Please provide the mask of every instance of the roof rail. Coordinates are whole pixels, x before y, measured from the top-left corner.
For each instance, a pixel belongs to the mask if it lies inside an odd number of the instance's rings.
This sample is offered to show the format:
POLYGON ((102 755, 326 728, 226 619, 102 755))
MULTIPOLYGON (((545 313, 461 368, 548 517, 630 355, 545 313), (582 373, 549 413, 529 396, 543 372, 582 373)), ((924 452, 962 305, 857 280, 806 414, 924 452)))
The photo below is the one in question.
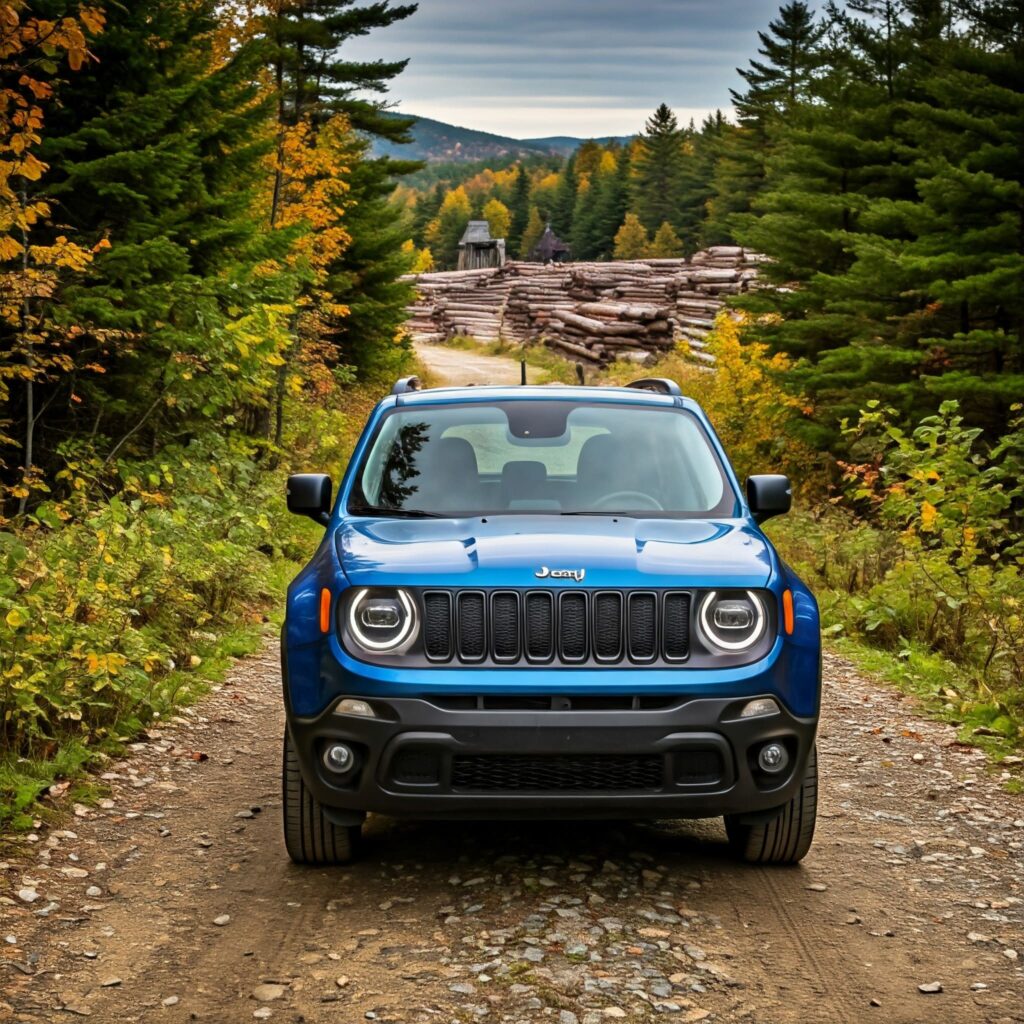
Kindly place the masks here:
POLYGON ((397 395, 422 390, 422 384, 418 376, 408 376, 397 380, 391 391, 391 395, 397 395))
POLYGON ((678 383, 668 378, 644 378, 632 382, 625 386, 634 389, 648 391, 671 396, 681 397, 683 393, 678 383))

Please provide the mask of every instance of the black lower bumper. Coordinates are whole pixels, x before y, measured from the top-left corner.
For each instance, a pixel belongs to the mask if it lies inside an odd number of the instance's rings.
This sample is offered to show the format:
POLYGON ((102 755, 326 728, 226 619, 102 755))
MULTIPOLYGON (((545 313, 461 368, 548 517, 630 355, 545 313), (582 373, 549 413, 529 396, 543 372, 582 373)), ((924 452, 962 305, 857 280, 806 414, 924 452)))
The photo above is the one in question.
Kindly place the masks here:
POLYGON ((557 699, 545 710, 453 710, 440 698, 373 699, 367 698, 376 718, 337 714, 331 708, 313 719, 288 715, 288 728, 299 757, 305 783, 323 806, 335 809, 339 823, 357 822, 366 811, 411 818, 644 818, 706 817, 728 814, 762 816, 786 803, 799 788, 814 739, 817 718, 796 718, 783 709, 769 717, 739 718, 740 709, 751 699, 682 699, 667 707, 627 710, 560 710, 557 699), (773 776, 758 768, 757 751, 770 740, 783 743, 789 756, 785 770, 773 776), (322 755, 332 742, 344 743, 355 753, 354 765, 345 775, 329 771, 322 755))

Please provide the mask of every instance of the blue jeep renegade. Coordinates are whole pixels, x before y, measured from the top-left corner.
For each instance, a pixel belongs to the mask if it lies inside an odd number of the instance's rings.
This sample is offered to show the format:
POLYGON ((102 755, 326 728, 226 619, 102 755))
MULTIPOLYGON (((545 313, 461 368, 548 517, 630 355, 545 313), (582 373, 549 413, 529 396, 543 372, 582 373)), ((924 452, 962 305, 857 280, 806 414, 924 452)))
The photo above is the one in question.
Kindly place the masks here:
POLYGON ((292 860, 312 864, 342 863, 353 856, 366 812, 416 818, 680 818, 724 815, 730 843, 740 856, 755 863, 796 863, 813 840, 816 802, 815 734, 820 697, 820 633, 816 601, 763 535, 759 524, 790 508, 790 482, 777 474, 751 477, 742 491, 707 417, 672 381, 648 379, 626 387, 476 387, 423 390, 408 377, 373 411, 333 503, 331 478, 314 473, 289 479, 288 508, 327 527, 318 551, 290 587, 282 645, 286 726, 283 773, 285 839, 292 860))

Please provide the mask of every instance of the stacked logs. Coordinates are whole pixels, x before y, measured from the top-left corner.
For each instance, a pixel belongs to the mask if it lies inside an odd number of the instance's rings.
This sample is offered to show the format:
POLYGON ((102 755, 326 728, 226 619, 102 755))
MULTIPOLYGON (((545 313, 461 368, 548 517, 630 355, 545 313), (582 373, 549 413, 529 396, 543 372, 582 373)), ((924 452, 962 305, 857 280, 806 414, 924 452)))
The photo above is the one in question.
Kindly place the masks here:
POLYGON ((623 358, 642 363, 650 361, 685 339, 694 358, 709 364, 713 359, 704 349, 704 340, 725 300, 754 286, 761 257, 737 247, 717 246, 698 253, 688 260, 656 260, 545 265, 528 263, 508 263, 503 268, 421 275, 411 278, 417 286, 418 300, 410 309, 409 330, 418 340, 443 341, 460 334, 487 341, 501 339, 523 342, 540 340, 571 357, 599 364, 623 358))

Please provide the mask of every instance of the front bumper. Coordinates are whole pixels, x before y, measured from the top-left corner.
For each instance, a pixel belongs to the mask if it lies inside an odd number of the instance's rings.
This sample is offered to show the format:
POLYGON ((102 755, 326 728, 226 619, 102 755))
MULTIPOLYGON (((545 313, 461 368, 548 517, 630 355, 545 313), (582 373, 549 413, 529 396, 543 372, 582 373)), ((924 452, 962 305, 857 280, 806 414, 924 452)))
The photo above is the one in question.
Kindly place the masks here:
POLYGON ((800 788, 818 719, 793 716, 781 705, 778 715, 741 719, 738 712, 751 698, 678 698, 664 706, 617 710, 587 710, 555 697, 547 710, 454 709, 445 697, 364 697, 378 714, 375 719, 335 714, 332 707, 312 718, 288 713, 288 727, 308 788, 339 823, 355 823, 367 811, 408 818, 521 818, 551 816, 584 818, 705 817, 729 814, 764 816, 790 800, 800 788), (756 750, 769 739, 783 742, 790 756, 787 769, 772 777, 756 768, 756 750), (355 768, 345 776, 334 775, 324 766, 322 754, 331 740, 346 743, 356 754, 355 768))

